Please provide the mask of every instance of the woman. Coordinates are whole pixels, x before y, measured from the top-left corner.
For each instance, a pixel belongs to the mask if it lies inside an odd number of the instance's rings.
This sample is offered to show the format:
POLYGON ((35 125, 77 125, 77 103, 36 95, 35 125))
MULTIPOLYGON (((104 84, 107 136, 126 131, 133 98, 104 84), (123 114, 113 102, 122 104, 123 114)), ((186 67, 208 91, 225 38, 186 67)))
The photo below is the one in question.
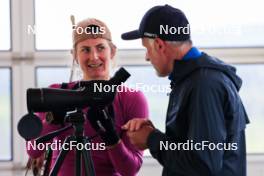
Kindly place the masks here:
MULTIPOLYGON (((94 163, 95 171, 97 176, 131 176, 136 175, 142 164, 142 151, 136 149, 129 141, 128 137, 121 130, 121 126, 131 119, 135 117, 143 118, 148 117, 148 109, 146 100, 143 94, 139 91, 132 91, 126 88, 126 91, 118 92, 117 93, 108 113, 113 119, 114 125, 110 126, 110 132, 109 129, 109 123, 105 133, 100 133, 100 137, 94 138, 91 142, 95 144, 101 143, 105 143, 105 150, 91 150, 92 155, 92 159, 94 163), (114 112, 111 113, 111 107, 114 112)), ((112 42, 111 34, 107 26, 102 22, 96 19, 87 19, 78 23, 73 30, 73 48, 72 53, 74 58, 80 66, 83 74, 83 81, 98 80, 109 80, 111 64, 113 62, 116 51, 116 47, 112 42)), ((96 117, 96 109, 91 109, 87 108, 83 110, 87 117, 84 124, 84 132, 86 136, 93 136, 98 134, 98 129, 92 120, 96 117)), ((59 175, 74 175, 75 155, 72 149, 67 155, 61 168, 60 167, 59 175)), ((43 125, 42 135, 60 128, 60 125, 48 124, 45 120, 47 113, 39 113, 39 117, 42 119, 43 125)), ((53 141, 63 141, 67 136, 72 134, 73 130, 68 130, 59 136, 53 139, 53 141)), ((44 151, 28 149, 28 154, 33 158, 39 157, 44 151)), ((59 150, 54 150, 52 158, 52 167, 59 153, 59 150)), ((76 82, 68 83, 66 88, 73 88, 77 86, 76 82)), ((62 84, 55 84, 50 87, 57 88, 61 88, 62 84)))

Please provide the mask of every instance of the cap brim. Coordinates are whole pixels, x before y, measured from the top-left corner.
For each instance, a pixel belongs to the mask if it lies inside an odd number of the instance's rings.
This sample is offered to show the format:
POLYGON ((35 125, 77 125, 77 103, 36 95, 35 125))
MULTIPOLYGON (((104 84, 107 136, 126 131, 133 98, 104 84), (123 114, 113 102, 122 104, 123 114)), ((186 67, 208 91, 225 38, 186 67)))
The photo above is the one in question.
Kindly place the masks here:
POLYGON ((141 37, 139 30, 135 30, 133 31, 132 31, 125 33, 122 34, 121 37, 123 40, 130 40, 142 38, 141 37))

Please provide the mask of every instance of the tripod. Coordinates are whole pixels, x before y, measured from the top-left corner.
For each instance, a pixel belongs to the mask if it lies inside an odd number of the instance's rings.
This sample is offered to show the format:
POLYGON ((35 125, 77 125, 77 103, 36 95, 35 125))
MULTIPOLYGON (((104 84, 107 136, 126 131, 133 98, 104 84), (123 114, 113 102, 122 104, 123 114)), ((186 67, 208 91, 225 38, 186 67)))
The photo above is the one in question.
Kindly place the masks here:
MULTIPOLYGON (((87 145, 84 145, 90 143, 91 138, 89 138, 83 135, 84 130, 83 125, 85 120, 82 112, 81 109, 77 109, 77 111, 69 114, 65 117, 65 122, 68 122, 72 124, 72 125, 63 128, 59 130, 53 132, 41 137, 36 140, 36 143, 42 143, 52 139, 53 138, 63 132, 71 128, 75 129, 74 130, 74 134, 65 138, 64 144, 70 144, 71 142, 75 142, 78 144, 82 143, 82 147, 87 145)), ((95 176, 94 166, 93 163, 90 150, 87 150, 83 147, 81 151, 76 148, 75 159, 75 176, 81 176, 82 172, 81 173, 82 167, 82 158, 84 162, 85 174, 87 176, 95 176)), ((56 176, 66 156, 69 151, 62 148, 57 159, 53 168, 51 171, 50 176, 56 176)))

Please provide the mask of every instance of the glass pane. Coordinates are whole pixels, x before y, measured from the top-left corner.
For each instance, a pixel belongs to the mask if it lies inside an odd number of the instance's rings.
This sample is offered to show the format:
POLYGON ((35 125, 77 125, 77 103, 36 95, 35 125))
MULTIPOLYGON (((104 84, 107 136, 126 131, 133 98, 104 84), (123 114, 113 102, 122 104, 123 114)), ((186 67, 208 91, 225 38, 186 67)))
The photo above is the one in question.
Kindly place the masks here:
MULTIPOLYGON (((166 113, 168 102, 168 95, 167 97, 169 82, 167 78, 157 78, 155 71, 152 67, 148 66, 149 67, 143 66, 126 66, 125 69, 132 75, 124 84, 132 88, 138 89, 142 91, 146 97, 149 105, 150 110, 150 117, 156 127, 163 131, 164 131, 165 127, 165 123, 166 113), (148 75, 148 79, 147 79, 141 75, 148 75)), ((37 87, 46 87, 54 83, 68 82, 69 78, 69 68, 47 67, 38 67, 37 70, 37 87)), ((144 156, 151 156, 148 150, 144 152, 144 156)))
POLYGON ((0 121, 1 137, 0 144, 1 148, 0 153, 0 160, 11 160, 12 158, 12 143, 11 124, 11 89, 11 73, 9 68, 0 68, 0 85, 1 89, 0 94, 0 121))
POLYGON ((38 67, 36 70, 37 76, 36 74, 37 80, 37 87, 47 87, 51 85, 52 84, 65 82, 69 82, 70 72, 70 68, 64 67, 38 67))
POLYGON ((138 0, 130 1, 118 0, 114 3, 111 1, 98 1, 74 0, 64 1, 63 6, 60 0, 35 0, 36 27, 37 31, 36 40, 36 48, 40 50, 47 50, 71 49, 71 29, 70 14, 75 15, 77 21, 89 17, 95 17, 106 22, 112 32, 114 42, 119 49, 129 49, 141 48, 141 40, 125 41, 121 40, 120 35, 125 32, 138 28, 141 19, 145 12, 151 7, 155 5, 162 5, 167 3, 183 10, 190 21, 192 37, 195 45, 201 47, 219 47, 260 46, 264 46, 264 34, 262 31, 264 28, 264 17, 259 0, 251 0, 241 1, 237 0, 231 1, 226 0, 218 1, 212 1, 208 0, 198 1, 192 0, 188 1, 162 0, 138 0))
POLYGON ((251 123, 247 127, 246 131, 247 137, 247 153, 264 153, 264 140, 262 135, 264 131, 263 124, 264 126, 264 93, 263 95, 264 85, 263 81, 264 79, 264 65, 257 65, 251 64, 253 65, 237 65, 238 74, 242 77, 243 83, 240 93, 241 97, 243 101, 249 117, 251 123))
MULTIPOLYGON (((244 104, 247 112, 250 119, 250 123, 247 127, 246 131, 247 137, 247 153, 264 153, 264 142, 262 138, 264 119, 264 95, 262 92, 264 89, 264 65, 253 65, 236 65, 238 71, 238 75, 243 79, 243 85, 240 91, 240 94, 244 104)), ((166 91, 169 87, 169 80, 166 78, 160 78, 156 76, 154 69, 150 66, 127 66, 125 67, 131 74, 131 76, 125 84, 130 87, 134 88, 138 88, 143 91, 148 101, 150 109, 150 118, 154 123, 155 126, 164 132, 165 126, 165 121, 168 102, 168 97, 166 91), (152 89, 154 91, 149 91, 152 89)), ((46 87, 53 83, 66 82, 68 81, 69 69, 67 68, 38 68, 37 75, 37 82, 39 87, 46 87), (52 76, 52 80, 50 79, 52 76)))
MULTIPOLYGON (((236 65, 238 74, 243 80, 243 85, 240 91, 240 95, 250 119, 250 123, 247 127, 246 131, 247 139, 247 153, 264 153, 264 141, 259 139, 262 139, 264 120, 264 94, 262 93, 264 89, 264 65, 250 64, 252 65, 236 65)), ((168 96, 163 93, 159 93, 149 92, 143 91, 147 98, 149 103, 150 109, 150 117, 153 121, 156 127, 164 131, 166 114, 168 102, 168 96)), ((169 80, 166 78, 159 78, 155 75, 155 71, 150 67, 127 67, 132 76, 129 79, 128 83, 133 85, 137 83, 144 83, 145 86, 150 85, 169 85, 169 80), (147 77, 143 76, 141 75, 147 75, 147 77)))
POLYGON ((9 50, 10 48, 10 1, 8 0, 1 0, 0 3, 0 27, 1 25, 0 32, 0 40, 1 38, 0 45, 0 50, 9 50))
MULTIPOLYGON (((154 122, 155 125, 160 129, 164 131, 165 123, 166 112, 168 103, 168 98, 167 94, 169 89, 169 80, 166 78, 157 78, 155 71, 152 67, 139 66, 128 66, 124 68, 132 75, 125 83, 129 87, 141 90, 145 95, 148 101, 150 108, 150 116, 154 122), (141 75, 148 75, 148 79, 147 79, 141 75)), ((37 87, 46 87, 50 85, 55 83, 68 82, 69 78, 69 72, 70 72, 69 68, 63 67, 60 68, 56 67, 38 67, 37 70, 37 87)))
POLYGON ((166 78, 160 78, 156 75, 156 71, 150 66, 127 66, 129 67, 125 67, 131 75, 131 76, 126 83, 127 86, 138 89, 142 91, 146 97, 149 105, 150 119, 153 121, 154 125, 162 131, 165 131, 165 126, 166 114, 168 103, 169 98, 168 94, 170 91, 170 81, 166 78))

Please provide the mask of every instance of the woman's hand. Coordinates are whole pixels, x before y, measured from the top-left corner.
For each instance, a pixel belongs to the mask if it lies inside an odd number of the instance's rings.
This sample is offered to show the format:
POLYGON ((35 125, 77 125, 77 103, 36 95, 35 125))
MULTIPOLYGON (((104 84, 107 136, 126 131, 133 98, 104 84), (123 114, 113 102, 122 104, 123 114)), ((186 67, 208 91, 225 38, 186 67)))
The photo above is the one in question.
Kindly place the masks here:
POLYGON ((103 109, 94 108, 90 108, 87 113, 87 117, 90 122, 91 126, 95 129, 96 132, 98 132, 102 140, 105 142, 106 146, 112 146, 120 142, 120 139, 115 129, 114 118, 114 113, 112 105, 108 106, 103 109))

